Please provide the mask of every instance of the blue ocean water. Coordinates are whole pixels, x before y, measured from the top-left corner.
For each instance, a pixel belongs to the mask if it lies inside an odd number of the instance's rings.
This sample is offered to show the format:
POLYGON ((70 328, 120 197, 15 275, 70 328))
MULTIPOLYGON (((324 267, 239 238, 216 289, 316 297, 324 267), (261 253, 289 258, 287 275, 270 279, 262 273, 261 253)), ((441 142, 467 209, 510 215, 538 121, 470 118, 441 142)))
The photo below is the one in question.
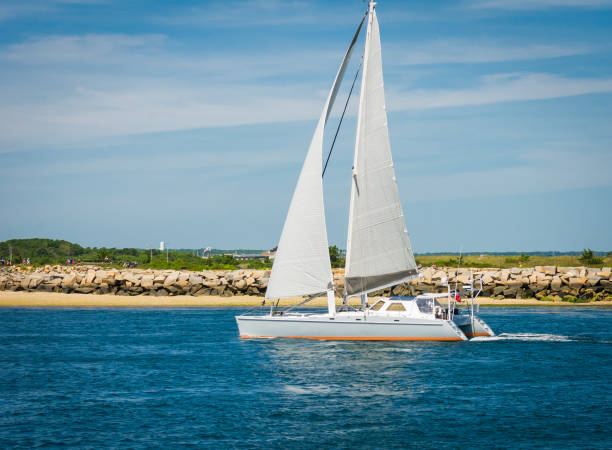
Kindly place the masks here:
POLYGON ((481 308, 481 315, 499 336, 456 343, 325 342, 292 340, 239 340, 234 319, 239 309, 0 309, 0 444, 2 448, 61 447, 175 448, 179 447, 352 448, 612 448, 612 309, 562 308, 481 308))

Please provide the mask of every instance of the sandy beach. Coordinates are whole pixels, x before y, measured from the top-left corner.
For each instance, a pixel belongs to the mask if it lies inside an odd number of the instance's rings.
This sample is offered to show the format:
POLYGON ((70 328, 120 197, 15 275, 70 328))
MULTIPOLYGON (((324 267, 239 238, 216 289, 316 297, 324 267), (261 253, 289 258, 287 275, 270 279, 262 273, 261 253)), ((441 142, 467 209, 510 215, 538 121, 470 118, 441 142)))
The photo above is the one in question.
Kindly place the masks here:
MULTIPOLYGON (((211 296, 192 296, 186 295, 161 297, 147 296, 129 296, 55 293, 14 291, 0 291, 0 307, 156 307, 252 307, 261 305, 263 298, 255 296, 235 296, 231 297, 211 296)), ((486 298, 480 298, 477 302, 483 306, 612 306, 612 302, 605 301, 588 303, 551 302, 545 302, 534 299, 505 299, 501 300, 486 298)), ((322 297, 309 302, 309 306, 326 306, 326 299, 322 297)), ((300 298, 282 300, 281 305, 295 305, 303 299, 300 298)), ((351 304, 359 304, 358 299, 354 298, 351 304)))

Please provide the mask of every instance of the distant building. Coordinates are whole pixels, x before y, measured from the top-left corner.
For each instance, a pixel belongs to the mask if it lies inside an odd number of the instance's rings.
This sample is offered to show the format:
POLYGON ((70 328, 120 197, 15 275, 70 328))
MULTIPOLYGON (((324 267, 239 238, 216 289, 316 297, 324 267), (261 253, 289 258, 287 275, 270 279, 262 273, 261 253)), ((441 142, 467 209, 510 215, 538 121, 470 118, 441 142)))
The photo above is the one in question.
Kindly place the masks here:
POLYGON ((235 260, 240 261, 256 260, 265 261, 267 257, 262 254, 232 254, 235 260))
POLYGON ((265 257, 271 259, 269 260, 274 260, 276 253, 278 247, 274 247, 274 248, 267 251, 262 252, 261 255, 265 257))
POLYGON ((160 243, 159 249, 160 251, 164 251, 165 249, 165 243, 166 242, 162 241, 160 243))

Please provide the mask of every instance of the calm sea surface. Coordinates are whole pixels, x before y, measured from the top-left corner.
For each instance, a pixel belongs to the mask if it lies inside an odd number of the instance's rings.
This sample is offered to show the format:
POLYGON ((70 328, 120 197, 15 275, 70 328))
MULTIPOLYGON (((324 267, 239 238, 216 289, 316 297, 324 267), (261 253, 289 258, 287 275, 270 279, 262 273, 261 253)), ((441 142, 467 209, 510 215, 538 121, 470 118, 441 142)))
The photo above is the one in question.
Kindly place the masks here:
POLYGON ((500 336, 459 343, 322 342, 291 340, 239 340, 234 319, 239 309, 0 309, 0 447, 117 447, 128 448, 163 447, 245 447, 300 448, 305 447, 380 448, 399 447, 448 448, 612 448, 612 309, 565 308, 481 308, 481 315, 500 336))

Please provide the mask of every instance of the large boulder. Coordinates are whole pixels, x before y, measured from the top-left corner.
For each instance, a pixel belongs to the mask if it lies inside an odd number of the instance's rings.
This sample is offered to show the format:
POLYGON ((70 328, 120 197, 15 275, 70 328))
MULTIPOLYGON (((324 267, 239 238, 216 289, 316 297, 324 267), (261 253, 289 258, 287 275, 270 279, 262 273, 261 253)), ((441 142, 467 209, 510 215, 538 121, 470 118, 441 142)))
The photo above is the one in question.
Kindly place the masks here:
POLYGON ((166 273, 156 273, 153 282, 161 285, 165 282, 167 275, 166 273))
POLYGON ((221 285, 221 283, 219 279, 216 279, 212 280, 206 279, 203 283, 203 285, 209 288, 215 288, 221 285))
POLYGON ((190 275, 189 272, 179 272, 178 276, 178 280, 179 282, 184 281, 188 281, 190 275))
POLYGON ((95 273, 95 277, 93 281, 94 284, 98 284, 102 283, 102 280, 107 277, 107 272, 104 270, 97 270, 95 273))
POLYGON ((195 273, 190 273, 189 276, 188 280, 189 284, 193 286, 197 286, 199 285, 200 288, 203 282, 203 277, 195 273))
POLYGON ((74 287, 76 279, 76 274, 74 273, 68 273, 63 279, 61 283, 63 289, 64 288, 70 288, 74 287))
POLYGON ((606 292, 612 292, 612 281, 610 281, 602 279, 600 282, 601 285, 606 292))
POLYGON ((163 284, 165 288, 174 284, 178 281, 179 277, 179 272, 174 271, 169 274, 168 275, 163 284))
POLYGON ((536 266, 535 269, 536 272, 542 273, 546 275, 555 275, 557 271, 557 270, 556 266, 536 266))
POLYGON ((561 287, 562 283, 561 278, 558 276, 556 276, 552 279, 550 287, 552 291, 559 291, 561 287))
POLYGON ((30 280, 28 285, 28 289, 36 289, 45 279, 44 275, 38 274, 33 274, 30 276, 30 280))
POLYGON ((91 285, 93 282, 96 276, 96 271, 92 269, 89 269, 86 274, 83 280, 83 283, 81 284, 87 285, 91 285))
POLYGON ((146 274, 148 275, 143 275, 143 276, 140 283, 142 288, 148 289, 152 289, 153 287, 153 283, 154 275, 150 274, 146 274))
POLYGON ((597 275, 587 276, 587 285, 590 286, 596 286, 599 282, 601 279, 601 277, 595 276, 597 275))

